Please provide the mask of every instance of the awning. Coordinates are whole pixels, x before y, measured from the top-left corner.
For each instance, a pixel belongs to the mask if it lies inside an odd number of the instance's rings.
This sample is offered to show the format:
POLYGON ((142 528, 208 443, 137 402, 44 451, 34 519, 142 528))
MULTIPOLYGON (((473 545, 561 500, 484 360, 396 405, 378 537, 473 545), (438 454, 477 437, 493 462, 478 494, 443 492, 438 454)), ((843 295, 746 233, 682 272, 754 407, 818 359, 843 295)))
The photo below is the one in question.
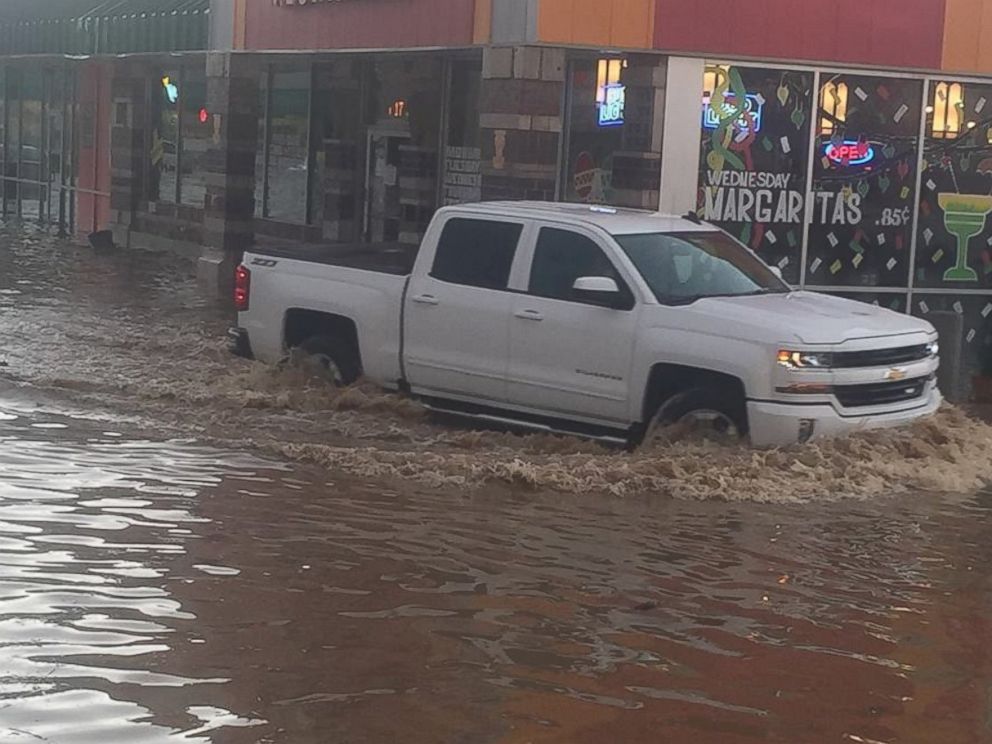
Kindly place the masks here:
POLYGON ((198 50, 206 49, 208 44, 209 0, 35 0, 2 0, 0 11, 0 55, 47 54, 89 55, 198 50))

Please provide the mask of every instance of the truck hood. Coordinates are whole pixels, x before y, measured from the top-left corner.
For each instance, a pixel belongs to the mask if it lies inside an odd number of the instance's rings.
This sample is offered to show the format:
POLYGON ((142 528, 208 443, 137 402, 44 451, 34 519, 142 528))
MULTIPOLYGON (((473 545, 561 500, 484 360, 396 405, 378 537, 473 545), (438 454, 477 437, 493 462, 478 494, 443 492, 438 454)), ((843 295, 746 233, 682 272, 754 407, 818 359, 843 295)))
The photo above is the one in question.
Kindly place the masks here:
POLYGON ((683 308, 671 308, 687 311, 686 320, 691 316, 699 323, 688 322, 696 330, 707 330, 702 326, 724 328, 727 336, 752 338, 772 343, 837 344, 847 341, 919 333, 934 334, 933 327, 924 320, 865 303, 813 292, 798 291, 785 294, 705 298, 683 308))

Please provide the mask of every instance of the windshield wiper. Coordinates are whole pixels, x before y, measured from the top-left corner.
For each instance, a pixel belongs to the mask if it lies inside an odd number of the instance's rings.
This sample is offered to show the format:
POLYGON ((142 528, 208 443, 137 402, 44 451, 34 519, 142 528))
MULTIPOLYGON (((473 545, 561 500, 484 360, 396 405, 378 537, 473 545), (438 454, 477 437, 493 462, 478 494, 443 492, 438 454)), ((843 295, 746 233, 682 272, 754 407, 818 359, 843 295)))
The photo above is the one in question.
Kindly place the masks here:
POLYGON ((761 288, 749 292, 733 295, 727 295, 730 296, 753 296, 771 294, 786 294, 790 290, 765 288, 761 288))
POLYGON ((752 291, 741 293, 725 293, 701 294, 682 296, 667 296, 660 300, 664 304, 672 306, 679 306, 692 304, 701 299, 724 298, 733 298, 766 295, 767 294, 786 294, 791 290, 778 290, 763 288, 752 291))
POLYGON ((692 295, 688 296, 669 296, 661 299, 661 302, 666 305, 673 306, 679 306, 691 304, 705 297, 704 295, 692 295))

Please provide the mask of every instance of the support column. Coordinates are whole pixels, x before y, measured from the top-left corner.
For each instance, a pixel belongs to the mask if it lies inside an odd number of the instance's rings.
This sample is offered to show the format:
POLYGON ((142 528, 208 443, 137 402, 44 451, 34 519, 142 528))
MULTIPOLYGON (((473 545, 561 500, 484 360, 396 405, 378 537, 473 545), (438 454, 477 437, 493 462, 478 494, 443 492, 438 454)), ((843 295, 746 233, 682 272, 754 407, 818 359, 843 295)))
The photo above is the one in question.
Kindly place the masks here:
POLYGON ((198 265, 198 280, 207 294, 223 298, 230 298, 234 270, 244 253, 253 244, 254 195, 258 121, 258 68, 254 58, 222 52, 207 55, 207 110, 213 121, 213 141, 204 158, 205 183, 203 247, 198 265))
POLYGON ((681 215, 697 209, 699 174, 699 154, 701 145, 700 106, 704 68, 704 60, 672 57, 668 60, 667 79, 665 88, 664 129, 661 165, 660 212, 681 215))
POLYGON ((480 102, 480 121, 482 152, 482 196, 484 200, 509 199, 554 200, 556 196, 565 71, 565 50, 534 47, 489 47, 484 50, 482 88, 480 102))

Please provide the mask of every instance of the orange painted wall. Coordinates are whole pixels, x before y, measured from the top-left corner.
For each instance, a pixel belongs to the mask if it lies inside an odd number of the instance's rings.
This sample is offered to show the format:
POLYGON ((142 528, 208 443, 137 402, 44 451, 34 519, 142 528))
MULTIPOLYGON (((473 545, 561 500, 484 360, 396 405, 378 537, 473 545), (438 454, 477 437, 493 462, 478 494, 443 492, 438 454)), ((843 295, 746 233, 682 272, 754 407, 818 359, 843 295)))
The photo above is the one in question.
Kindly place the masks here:
POLYGON ((583 45, 595 45, 622 48, 652 48, 653 36, 655 0, 540 0, 538 21, 538 40, 542 42, 583 45))
POLYGON ((943 44, 942 67, 947 70, 988 74, 992 73, 992 0, 946 0, 943 44))
POLYGON ((491 39, 492 11, 492 0, 476 0, 475 5, 475 9, 473 31, 473 43, 478 44, 487 44, 491 39))

